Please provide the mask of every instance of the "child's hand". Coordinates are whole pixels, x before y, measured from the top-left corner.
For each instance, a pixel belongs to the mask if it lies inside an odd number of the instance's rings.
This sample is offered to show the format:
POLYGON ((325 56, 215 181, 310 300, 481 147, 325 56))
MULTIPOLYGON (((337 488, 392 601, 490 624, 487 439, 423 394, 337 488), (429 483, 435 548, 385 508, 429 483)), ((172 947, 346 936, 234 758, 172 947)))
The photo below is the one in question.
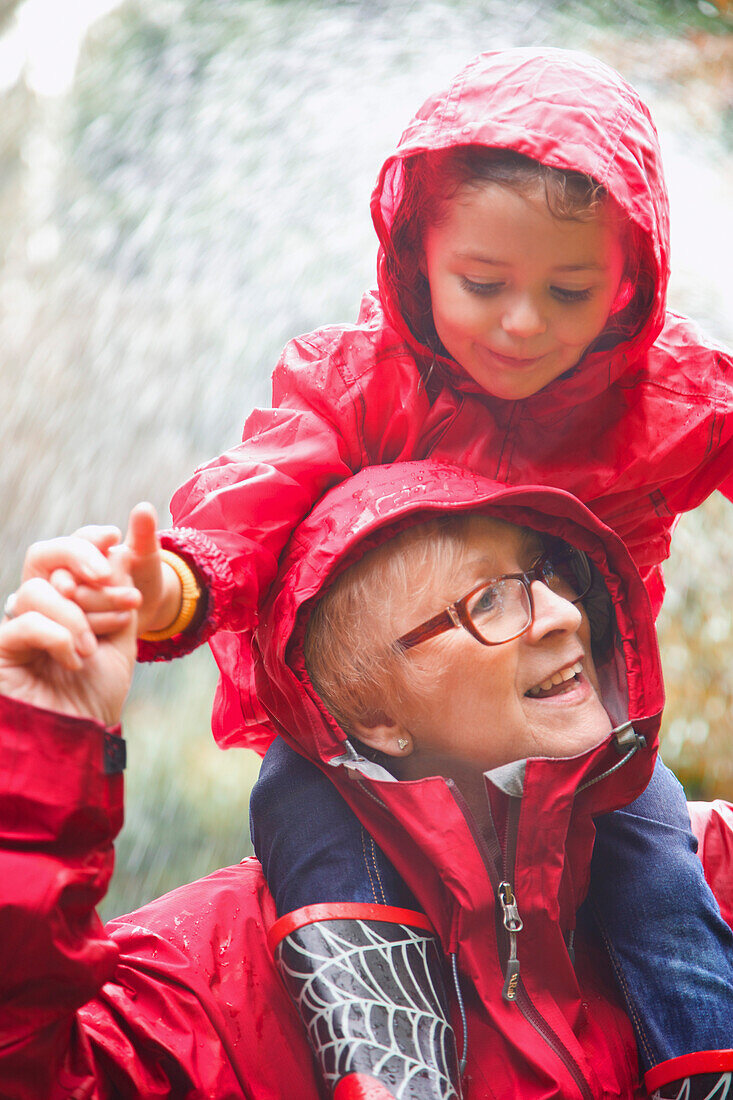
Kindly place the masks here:
POLYGON ((81 529, 73 535, 34 543, 27 552, 22 573, 22 583, 38 579, 48 582, 63 597, 78 604, 87 617, 89 628, 99 637, 124 629, 130 619, 131 613, 141 605, 141 596, 133 584, 116 584, 109 556, 111 549, 120 542, 121 534, 117 527, 90 526, 81 529))
POLYGON ((160 543, 157 534, 157 515, 152 504, 143 502, 136 505, 130 512, 125 542, 130 555, 130 568, 134 583, 141 595, 142 601, 138 614, 138 632, 142 634, 149 630, 164 629, 176 619, 181 601, 181 588, 179 579, 171 568, 162 560, 160 543))
POLYGON ((155 510, 151 504, 140 503, 131 510, 125 543, 132 586, 114 585, 108 557, 112 548, 120 543, 121 531, 113 526, 85 526, 71 536, 35 543, 29 550, 24 564, 23 581, 38 577, 48 581, 62 596, 77 603, 87 616, 90 627, 97 637, 123 629, 133 609, 138 611, 138 632, 164 628, 175 619, 181 600, 180 582, 174 572, 161 559, 155 510))

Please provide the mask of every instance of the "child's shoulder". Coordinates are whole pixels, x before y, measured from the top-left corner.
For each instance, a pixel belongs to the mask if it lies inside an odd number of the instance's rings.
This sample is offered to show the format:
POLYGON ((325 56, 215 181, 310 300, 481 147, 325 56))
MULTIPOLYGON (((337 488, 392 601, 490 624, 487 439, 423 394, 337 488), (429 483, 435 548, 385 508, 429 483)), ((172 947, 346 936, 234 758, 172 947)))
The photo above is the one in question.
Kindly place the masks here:
POLYGON ((327 325, 293 338, 285 347, 275 369, 275 375, 306 373, 320 385, 332 386, 339 383, 346 388, 367 382, 371 375, 379 375, 384 382, 396 372, 419 381, 419 369, 414 355, 403 338, 388 322, 375 293, 367 293, 363 298, 356 322, 327 325))
POLYGON ((664 327, 645 357, 647 375, 650 383, 686 396, 708 395, 719 386, 733 388, 733 361, 730 351, 703 331, 697 323, 689 318, 669 311, 666 316, 664 327))

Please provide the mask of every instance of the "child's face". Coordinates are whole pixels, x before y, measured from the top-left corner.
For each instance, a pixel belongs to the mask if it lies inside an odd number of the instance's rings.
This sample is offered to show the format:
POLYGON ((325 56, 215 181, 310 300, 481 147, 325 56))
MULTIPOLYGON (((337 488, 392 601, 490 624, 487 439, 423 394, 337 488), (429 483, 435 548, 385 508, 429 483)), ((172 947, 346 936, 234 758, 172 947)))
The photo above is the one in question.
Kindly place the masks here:
POLYGON ((447 204, 444 220, 427 231, 424 243, 426 269, 436 330, 446 350, 486 392, 501 399, 516 400, 533 395, 575 365, 604 328, 621 279, 625 259, 614 217, 605 208, 589 222, 554 218, 540 189, 522 194, 492 182, 461 189, 447 204))

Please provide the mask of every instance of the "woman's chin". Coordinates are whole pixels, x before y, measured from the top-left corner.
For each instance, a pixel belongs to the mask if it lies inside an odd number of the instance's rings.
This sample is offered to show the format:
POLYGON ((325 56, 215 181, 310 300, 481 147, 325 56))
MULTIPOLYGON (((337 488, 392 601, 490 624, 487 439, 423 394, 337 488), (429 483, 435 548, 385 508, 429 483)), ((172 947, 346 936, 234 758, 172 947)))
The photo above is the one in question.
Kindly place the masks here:
POLYGON ((559 694, 540 697, 525 695, 522 701, 526 719, 533 732, 538 756, 559 757, 580 755, 602 743, 612 731, 612 723, 595 690, 586 677, 582 676, 559 694))

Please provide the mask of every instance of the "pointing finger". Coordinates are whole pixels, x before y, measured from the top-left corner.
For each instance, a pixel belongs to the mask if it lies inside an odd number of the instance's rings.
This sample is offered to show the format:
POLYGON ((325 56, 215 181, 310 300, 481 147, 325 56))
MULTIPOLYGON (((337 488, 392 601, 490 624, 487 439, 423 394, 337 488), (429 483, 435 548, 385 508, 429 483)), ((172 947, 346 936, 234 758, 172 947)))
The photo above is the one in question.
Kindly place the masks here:
POLYGON ((140 502, 130 512, 125 542, 136 559, 140 559, 157 554, 159 547, 157 532, 157 516, 154 506, 147 502, 140 502))

